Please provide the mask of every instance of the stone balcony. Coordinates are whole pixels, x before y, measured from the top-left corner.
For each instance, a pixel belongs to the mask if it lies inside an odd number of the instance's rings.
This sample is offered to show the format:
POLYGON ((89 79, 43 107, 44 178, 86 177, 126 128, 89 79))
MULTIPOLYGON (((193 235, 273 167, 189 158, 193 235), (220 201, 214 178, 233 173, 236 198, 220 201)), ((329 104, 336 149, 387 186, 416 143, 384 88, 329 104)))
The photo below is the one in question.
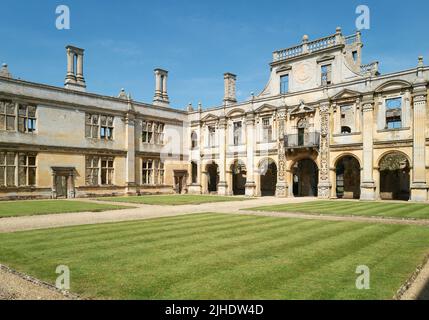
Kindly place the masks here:
POLYGON ((284 143, 285 151, 289 153, 300 151, 314 151, 318 152, 320 144, 320 132, 309 132, 302 134, 290 134, 284 136, 284 143))

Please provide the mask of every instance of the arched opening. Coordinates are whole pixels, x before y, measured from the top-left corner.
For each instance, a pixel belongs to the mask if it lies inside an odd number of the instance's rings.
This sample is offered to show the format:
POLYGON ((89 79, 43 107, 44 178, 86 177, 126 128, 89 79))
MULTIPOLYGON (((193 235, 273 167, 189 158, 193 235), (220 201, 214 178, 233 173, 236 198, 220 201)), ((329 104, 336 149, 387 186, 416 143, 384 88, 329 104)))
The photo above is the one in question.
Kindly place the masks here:
POLYGON ((208 176, 208 191, 209 193, 218 191, 219 174, 218 165, 215 163, 210 163, 212 164, 208 164, 206 168, 208 176))
POLYGON ((277 167, 275 162, 271 159, 266 159, 261 162, 259 167, 260 179, 260 184, 261 196, 273 196, 276 194, 277 174, 277 167))
POLYGON ((191 148, 194 149, 198 147, 198 136, 196 132, 194 131, 192 131, 191 136, 191 148))
POLYGON ((397 152, 386 154, 379 162, 380 180, 380 198, 386 200, 410 200, 410 166, 407 158, 404 154, 397 152))
POLYGON ((198 172, 198 166, 196 162, 192 161, 191 164, 191 172, 192 184, 196 184, 198 181, 197 182, 198 172))
POLYGON ((239 160, 235 160, 233 164, 231 166, 232 175, 232 180, 233 194, 236 195, 245 195, 246 173, 246 167, 243 162, 239 160))
POLYGON ((338 198, 353 199, 360 199, 360 165, 357 159, 352 156, 344 156, 337 162, 336 169, 336 194, 338 198))
POLYGON ((318 168, 314 161, 309 159, 303 159, 295 163, 292 169, 293 173, 293 193, 295 197, 313 197, 317 196, 318 174, 318 168))
POLYGON ((348 126, 342 126, 341 129, 341 133, 344 134, 350 134, 351 132, 351 128, 348 126))

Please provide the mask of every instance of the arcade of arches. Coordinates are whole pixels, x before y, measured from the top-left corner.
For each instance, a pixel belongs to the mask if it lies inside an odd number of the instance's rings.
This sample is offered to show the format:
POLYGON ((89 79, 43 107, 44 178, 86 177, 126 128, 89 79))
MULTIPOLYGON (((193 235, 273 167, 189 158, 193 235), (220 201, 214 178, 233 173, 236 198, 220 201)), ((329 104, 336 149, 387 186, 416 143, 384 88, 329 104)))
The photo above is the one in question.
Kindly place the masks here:
MULTIPOLYGON (((379 176, 378 189, 380 199, 387 200, 410 200, 410 164, 407 156, 400 152, 394 151, 383 156, 378 163, 379 176)), ((360 199, 361 193, 361 179, 362 169, 358 158, 352 155, 344 155, 339 157, 335 164, 335 176, 333 184, 332 196, 345 199, 360 199)), ((291 176, 292 188, 290 195, 296 197, 318 197, 319 170, 317 163, 308 157, 297 161, 291 167, 291 176)), ((276 162, 270 158, 265 158, 259 162, 256 178, 257 182, 257 195, 262 196, 275 196, 278 179, 278 168, 276 162)), ((246 195, 247 169, 244 160, 236 159, 228 168, 228 175, 229 195, 246 195)), ((219 181, 219 167, 217 163, 213 162, 205 165, 206 193, 217 193, 219 181)), ((192 161, 192 183, 197 182, 197 164, 192 161)))

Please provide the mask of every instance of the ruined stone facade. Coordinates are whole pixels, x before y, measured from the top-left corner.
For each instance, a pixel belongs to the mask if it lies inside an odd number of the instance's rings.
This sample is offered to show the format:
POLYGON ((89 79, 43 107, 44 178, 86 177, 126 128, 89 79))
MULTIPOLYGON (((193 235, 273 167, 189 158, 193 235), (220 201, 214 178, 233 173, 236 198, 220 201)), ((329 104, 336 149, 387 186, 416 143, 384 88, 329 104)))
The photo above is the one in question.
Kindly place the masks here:
POLYGON ((274 52, 269 81, 261 93, 241 102, 236 99, 236 75, 229 73, 224 74, 225 92, 222 106, 207 108, 188 106, 186 112, 171 108, 167 91, 168 71, 155 69, 155 91, 153 104, 136 102, 123 89, 117 98, 87 93, 83 70, 83 49, 67 46, 67 71, 65 89, 14 79, 5 64, 0 72, 0 198, 48 198, 155 193, 213 193, 225 195, 240 194, 251 196, 275 195, 279 197, 316 196, 322 198, 397 199, 423 201, 428 200, 428 121, 427 100, 429 69, 423 65, 423 58, 419 58, 416 68, 383 75, 378 72, 378 63, 362 64, 362 43, 360 33, 345 37, 339 27, 334 35, 311 41, 305 35, 299 45, 274 52))

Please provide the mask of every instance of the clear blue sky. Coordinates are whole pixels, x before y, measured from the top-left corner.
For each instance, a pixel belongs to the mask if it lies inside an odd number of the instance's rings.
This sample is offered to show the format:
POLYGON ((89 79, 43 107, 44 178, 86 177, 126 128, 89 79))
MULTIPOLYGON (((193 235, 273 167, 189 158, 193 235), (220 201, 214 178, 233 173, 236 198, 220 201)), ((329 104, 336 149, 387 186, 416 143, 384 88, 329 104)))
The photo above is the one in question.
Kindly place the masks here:
POLYGON ((418 55, 424 55, 425 63, 429 64, 428 18, 429 4, 428 0, 412 1, 309 1, 181 0, 146 1, 46 0, 1 0, 0 35, 1 39, 0 62, 7 62, 13 75, 26 80, 59 86, 63 86, 66 68, 65 45, 72 44, 86 49, 85 64, 85 78, 90 92, 116 96, 123 86, 138 101, 152 102, 154 90, 153 68, 162 67, 170 71, 168 87, 172 107, 183 108, 191 101, 195 106, 200 100, 205 107, 221 104, 223 93, 223 72, 231 72, 238 75, 237 87, 239 100, 245 100, 252 92, 259 93, 267 82, 272 51, 300 43, 303 34, 307 34, 313 39, 334 33, 336 26, 341 26, 345 34, 355 33, 356 5, 365 4, 371 8, 371 30, 363 30, 364 48, 364 62, 380 60, 382 73, 415 67, 418 55), (55 8, 61 4, 69 5, 71 12, 71 30, 58 31, 55 27, 55 8))

